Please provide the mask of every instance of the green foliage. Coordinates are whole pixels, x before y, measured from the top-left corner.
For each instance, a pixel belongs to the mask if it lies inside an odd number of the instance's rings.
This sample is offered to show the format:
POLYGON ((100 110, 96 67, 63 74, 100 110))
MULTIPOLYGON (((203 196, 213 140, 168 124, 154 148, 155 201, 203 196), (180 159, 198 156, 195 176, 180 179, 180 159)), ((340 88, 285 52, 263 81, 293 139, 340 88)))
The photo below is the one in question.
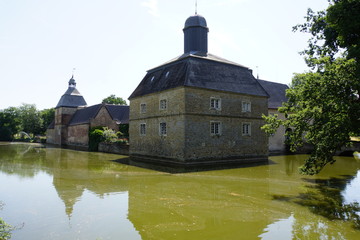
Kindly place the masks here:
POLYGON ((112 104, 119 105, 127 105, 126 99, 125 101, 123 98, 119 97, 117 97, 113 94, 108 97, 102 100, 102 103, 112 104))
POLYGON ((9 107, 9 108, 2 110, 0 110, 0 140, 7 141, 9 141, 13 139, 13 135, 17 133, 19 131, 20 127, 20 122, 21 124, 19 111, 17 108, 13 107, 9 107))
POLYGON ((103 130, 103 141, 106 143, 113 143, 117 141, 118 137, 114 130, 112 129, 107 128, 109 127, 104 127, 103 130))
POLYGON ((41 129, 43 122, 42 117, 41 119, 40 112, 35 108, 37 107, 33 104, 21 104, 23 105, 19 107, 21 126, 21 130, 27 133, 31 133, 36 135, 41 133, 41 129))
POLYGON ((10 107, 6 109, 0 111, 0 140, 9 141, 13 140, 15 134, 21 131, 23 131, 31 135, 44 134, 46 133, 47 128, 54 119, 55 113, 55 108, 45 109, 41 111, 37 110, 35 105, 31 104, 23 104, 19 107, 10 107))
POLYGON ((103 135, 103 127, 94 127, 90 129, 89 134, 89 151, 98 151, 98 147, 99 143, 103 141, 104 140, 103 135))
POLYGON ((119 130, 121 134, 122 137, 129 137, 129 124, 120 124, 119 126, 119 130))
POLYGON ((317 66, 310 61, 319 57, 330 56, 332 60, 337 53, 344 51, 348 58, 358 59, 360 55, 360 2, 357 0, 328 0, 330 4, 328 8, 324 11, 320 11, 316 13, 309 9, 308 10, 305 23, 296 25, 293 29, 295 31, 299 31, 312 34, 309 40, 309 47, 303 53, 307 58, 307 63, 311 66, 317 66))
POLYGON ((315 13, 309 10, 306 18, 307 22, 294 28, 303 32, 312 33, 308 49, 303 52, 306 56, 307 63, 312 70, 306 73, 294 75, 291 86, 287 91, 288 102, 279 108, 279 112, 284 113, 286 118, 285 120, 278 119, 277 116, 264 116, 267 124, 261 128, 271 135, 281 125, 293 130, 286 133, 292 151, 302 146, 305 141, 313 145, 314 149, 311 155, 301 168, 301 173, 313 175, 320 172, 325 165, 334 162, 333 156, 336 151, 349 144, 350 136, 360 135, 360 100, 359 96, 360 90, 359 64, 360 32, 360 15, 351 13, 360 12, 360 2, 352 0, 331 0, 329 8, 325 11, 315 13))
POLYGON ((51 109, 45 109, 40 111, 40 116, 42 120, 41 133, 44 134, 46 133, 48 127, 54 119, 55 117, 55 109, 53 108, 49 108, 51 109))
MULTIPOLYGON (((11 233, 15 228, 12 226, 8 224, 0 217, 0 240, 6 240, 10 239, 12 234, 11 233)), ((0 209, 1 211, 3 205, 0 201, 0 209)))

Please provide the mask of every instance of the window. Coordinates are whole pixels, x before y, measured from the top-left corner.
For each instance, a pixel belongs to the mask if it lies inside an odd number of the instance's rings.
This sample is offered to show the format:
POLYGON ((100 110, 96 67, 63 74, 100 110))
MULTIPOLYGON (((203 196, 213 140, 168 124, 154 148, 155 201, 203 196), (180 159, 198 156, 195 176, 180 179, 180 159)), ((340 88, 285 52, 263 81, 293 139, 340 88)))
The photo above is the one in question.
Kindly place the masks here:
POLYGON ((146 104, 145 103, 141 103, 140 106, 140 113, 146 113, 147 109, 146 104))
POLYGON ((210 134, 213 135, 221 135, 221 122, 217 122, 213 121, 211 122, 210 123, 210 134))
POLYGON ((210 108, 213 109, 220 110, 221 108, 221 99, 219 98, 211 97, 210 100, 210 108))
POLYGON ((251 112, 251 102, 249 101, 243 101, 242 104, 242 112, 251 112))
POLYGON ((161 122, 159 126, 159 132, 160 136, 166 136, 167 134, 167 129, 166 122, 161 122))
POLYGON ((145 136, 146 134, 146 124, 145 123, 141 123, 140 126, 140 134, 141 136, 145 136))
POLYGON ((249 123, 243 123, 242 126, 242 135, 245 136, 251 136, 251 124, 249 123))
POLYGON ((161 99, 160 102, 159 106, 160 110, 166 110, 167 108, 167 100, 165 99, 161 99))

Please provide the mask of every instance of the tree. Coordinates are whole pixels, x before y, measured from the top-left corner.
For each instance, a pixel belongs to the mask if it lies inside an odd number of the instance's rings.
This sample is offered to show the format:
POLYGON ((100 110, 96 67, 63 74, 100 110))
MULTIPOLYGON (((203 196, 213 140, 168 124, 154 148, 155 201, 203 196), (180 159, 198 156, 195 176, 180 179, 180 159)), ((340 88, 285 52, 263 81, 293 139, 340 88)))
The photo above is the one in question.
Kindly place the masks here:
POLYGON ((21 130, 27 133, 37 134, 41 134, 41 129, 43 122, 39 112, 34 104, 22 104, 19 108, 20 117, 21 123, 21 130))
POLYGON ((119 97, 117 97, 113 94, 108 97, 102 100, 102 103, 112 104, 119 105, 127 105, 126 99, 125 101, 123 98, 119 97))
POLYGON ((0 110, 0 140, 9 141, 13 139, 13 135, 17 133, 20 128, 20 118, 19 116, 20 114, 18 109, 14 107, 9 107, 9 108, 2 110, 0 110))
POLYGON ((312 153, 300 169, 302 173, 312 175, 320 172, 326 164, 336 162, 333 158, 336 151, 349 144, 350 136, 360 135, 360 79, 359 75, 360 71, 359 63, 360 51, 360 2, 356 0, 329 0, 330 5, 326 10, 315 13, 309 8, 305 23, 297 26, 293 29, 312 34, 308 47, 303 53, 306 61, 311 70, 305 73, 294 75, 291 85, 287 92, 288 101, 278 110, 286 116, 285 120, 277 119, 277 116, 264 116, 267 124, 262 127, 269 134, 274 133, 281 124, 293 130, 286 133, 292 152, 302 145, 306 141, 314 146, 312 153))
POLYGON ((41 133, 44 134, 47 130, 48 127, 54 119, 55 117, 55 109, 53 108, 49 108, 51 109, 45 109, 40 111, 40 116, 42 120, 41 133))

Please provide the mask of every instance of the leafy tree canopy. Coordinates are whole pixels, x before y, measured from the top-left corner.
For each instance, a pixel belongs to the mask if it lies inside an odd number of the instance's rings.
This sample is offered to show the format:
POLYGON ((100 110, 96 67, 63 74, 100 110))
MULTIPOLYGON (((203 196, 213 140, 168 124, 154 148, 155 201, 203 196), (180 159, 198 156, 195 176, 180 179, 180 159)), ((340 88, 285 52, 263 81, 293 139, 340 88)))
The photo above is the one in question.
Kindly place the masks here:
POLYGON ((29 134, 45 134, 47 129, 47 128, 54 119, 55 113, 55 109, 51 108, 52 109, 37 110, 36 106, 32 104, 23 104, 19 107, 11 107, 1 110, 0 111, 0 140, 9 141, 13 139, 13 136, 21 131, 23 131, 29 134))
POLYGON ((360 71, 359 63, 360 51, 360 0, 329 0, 329 6, 326 10, 315 13, 309 9, 306 17, 306 23, 294 27, 295 30, 309 33, 313 36, 309 40, 309 47, 303 52, 306 62, 312 71, 294 75, 291 85, 287 92, 288 101, 278 110, 286 116, 285 120, 278 119, 276 115, 272 116, 263 116, 267 123, 263 128, 269 134, 274 133, 281 124, 293 130, 286 133, 292 150, 294 151, 306 141, 314 146, 314 150, 301 168, 301 172, 305 174, 315 174, 321 171, 326 164, 335 162, 333 158, 336 151, 349 144, 350 136, 360 136, 360 79, 359 75, 360 71))
POLYGON ((112 104, 119 105, 127 105, 126 99, 125 101, 123 98, 119 97, 117 97, 113 94, 108 97, 102 100, 102 103, 112 104))

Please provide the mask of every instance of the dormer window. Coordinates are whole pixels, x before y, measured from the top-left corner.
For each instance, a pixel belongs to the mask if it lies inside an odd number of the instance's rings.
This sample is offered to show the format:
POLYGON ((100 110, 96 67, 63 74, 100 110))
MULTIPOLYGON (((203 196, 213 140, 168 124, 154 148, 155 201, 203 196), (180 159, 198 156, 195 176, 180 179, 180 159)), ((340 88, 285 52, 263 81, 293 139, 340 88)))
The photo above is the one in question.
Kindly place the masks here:
POLYGON ((212 97, 210 99, 210 109, 221 110, 221 100, 220 98, 212 97))

